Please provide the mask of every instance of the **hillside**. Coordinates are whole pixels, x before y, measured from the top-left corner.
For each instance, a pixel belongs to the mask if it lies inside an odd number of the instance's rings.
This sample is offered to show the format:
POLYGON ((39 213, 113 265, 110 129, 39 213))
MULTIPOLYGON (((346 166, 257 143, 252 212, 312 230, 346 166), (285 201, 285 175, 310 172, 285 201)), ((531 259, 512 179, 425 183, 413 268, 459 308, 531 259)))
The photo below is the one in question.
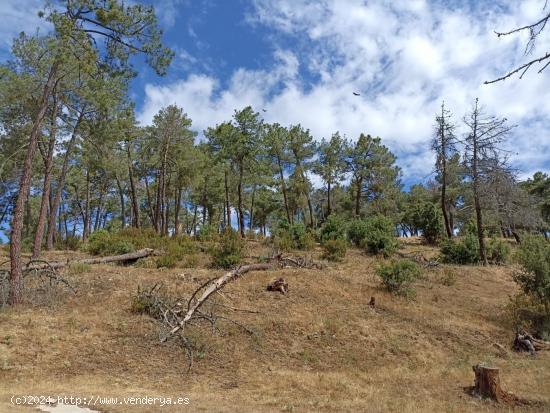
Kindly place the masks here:
MULTIPOLYGON (((228 286, 214 299, 226 305, 255 312, 232 312, 231 317, 255 332, 252 336, 237 325, 220 320, 216 336, 208 325, 195 326, 190 332, 196 351, 191 373, 186 373, 186 352, 174 343, 159 343, 159 323, 147 316, 131 312, 131 301, 139 286, 147 287, 161 281, 169 293, 185 297, 206 280, 224 271, 206 268, 207 258, 199 259, 198 268, 153 269, 134 266, 95 265, 88 268, 65 270, 64 274, 78 290, 76 296, 64 291, 43 305, 0 310, 0 412, 25 412, 33 409, 10 405, 11 394, 97 396, 156 396, 189 397, 190 406, 157 408, 153 411, 266 412, 490 412, 519 411, 542 412, 550 410, 550 353, 541 352, 536 358, 510 351, 505 356, 493 343, 509 348, 514 335, 506 321, 504 308, 517 287, 511 279, 511 267, 443 266, 427 271, 416 285, 417 296, 411 301, 384 292, 374 271, 380 260, 352 248, 342 264, 330 264, 325 270, 295 269, 250 273, 228 286), (484 361, 500 367, 503 388, 539 404, 528 407, 508 407, 472 398, 463 389, 473 384, 472 365, 484 361), (282 275, 291 287, 288 295, 265 291, 268 281, 282 275), (370 296, 376 296, 376 309, 369 308, 370 296)), ((93 408, 103 412, 150 412, 152 407, 119 405, 93 408)), ((405 241, 405 251, 428 250, 415 239, 405 241)), ((248 244, 251 257, 268 253, 260 243, 248 244)), ((45 255, 50 259, 65 259, 76 253, 52 252, 45 255)))

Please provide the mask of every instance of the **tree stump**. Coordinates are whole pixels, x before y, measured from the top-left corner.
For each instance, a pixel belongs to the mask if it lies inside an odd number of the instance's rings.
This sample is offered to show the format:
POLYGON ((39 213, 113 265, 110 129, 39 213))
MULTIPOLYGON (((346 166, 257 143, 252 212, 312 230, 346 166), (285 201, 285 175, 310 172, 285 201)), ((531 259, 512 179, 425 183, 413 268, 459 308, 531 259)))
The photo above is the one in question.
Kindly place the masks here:
POLYGON ((277 278, 269 283, 267 287, 268 292, 269 291, 278 291, 282 293, 280 294, 284 294, 288 293, 288 284, 285 280, 284 278, 277 278))
POLYGON ((504 393, 500 384, 499 369, 497 368, 486 366, 482 364, 479 364, 472 367, 475 374, 475 378, 474 393, 484 398, 489 398, 498 402, 502 400, 504 393))

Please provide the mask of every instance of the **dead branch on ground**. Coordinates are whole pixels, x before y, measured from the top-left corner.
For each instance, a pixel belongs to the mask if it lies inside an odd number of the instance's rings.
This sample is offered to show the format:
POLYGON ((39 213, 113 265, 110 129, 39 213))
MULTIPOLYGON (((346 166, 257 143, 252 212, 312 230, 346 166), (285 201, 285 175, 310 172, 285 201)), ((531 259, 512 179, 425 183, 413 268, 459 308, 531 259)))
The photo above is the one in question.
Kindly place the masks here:
POLYGON ((546 350, 550 350, 550 342, 534 338, 529 332, 521 331, 517 332, 514 340, 513 347, 515 351, 528 351, 531 355, 535 355, 539 351, 546 350))

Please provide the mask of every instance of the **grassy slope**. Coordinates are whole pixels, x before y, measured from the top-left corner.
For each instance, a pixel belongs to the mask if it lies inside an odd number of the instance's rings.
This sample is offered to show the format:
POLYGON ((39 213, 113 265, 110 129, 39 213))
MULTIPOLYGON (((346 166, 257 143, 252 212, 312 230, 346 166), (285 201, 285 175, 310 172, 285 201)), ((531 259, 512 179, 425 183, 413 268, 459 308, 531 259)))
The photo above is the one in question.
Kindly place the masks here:
MULTIPOLYGON (((283 411, 310 412, 502 412, 508 409, 467 396, 462 388, 473 383, 472 365, 484 360, 500 367, 503 387, 520 396, 541 401, 543 405, 525 410, 532 411, 550 411, 550 353, 542 354, 535 359, 523 354, 500 355, 493 342, 509 346, 513 334, 502 322, 502 309, 516 289, 507 267, 449 267, 456 275, 456 284, 446 287, 441 281, 443 268, 428 273, 417 284, 417 299, 411 302, 392 296, 380 289, 374 270, 379 261, 352 249, 344 263, 332 265, 326 270, 289 269, 276 272, 252 273, 228 286, 217 300, 237 307, 258 310, 259 314, 234 314, 230 315, 258 332, 252 337, 233 325, 221 324, 223 335, 212 336, 209 328, 196 328, 191 331, 193 341, 199 349, 192 372, 184 375, 186 364, 184 353, 173 344, 160 344, 158 324, 146 317, 129 312, 131 296, 139 286, 161 281, 175 294, 186 294, 207 279, 222 272, 204 268, 164 270, 109 266, 95 266, 85 274, 69 275, 80 291, 76 296, 66 295, 54 305, 38 308, 27 307, 0 312, 0 412, 16 411, 8 402, 10 394, 52 394, 118 396, 160 395, 190 397, 191 405, 186 408, 162 408, 119 406, 101 408, 106 412, 192 411, 241 412, 283 411), (265 284, 275 276, 284 276, 291 286, 287 296, 265 291, 265 284), (372 295, 376 296, 377 310, 370 309, 367 304, 372 295)), ((261 253, 261 247, 255 244, 252 253, 261 253)), ((420 247, 408 244, 407 250, 420 247)))

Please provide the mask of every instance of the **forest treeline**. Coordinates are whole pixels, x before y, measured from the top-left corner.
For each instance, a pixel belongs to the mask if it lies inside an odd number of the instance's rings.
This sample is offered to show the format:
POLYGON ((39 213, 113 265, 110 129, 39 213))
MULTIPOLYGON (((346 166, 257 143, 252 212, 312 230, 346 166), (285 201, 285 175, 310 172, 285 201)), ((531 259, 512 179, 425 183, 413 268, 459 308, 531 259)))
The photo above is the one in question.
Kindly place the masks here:
MULTIPOLYGON (((546 235, 550 218, 550 177, 542 172, 523 182, 508 164, 510 156, 505 141, 515 132, 505 119, 489 115, 476 100, 463 119, 454 119, 444 105, 434 117, 434 130, 431 142, 436 161, 431 179, 405 188, 397 159, 381 138, 365 134, 349 139, 338 132, 327 131, 327 137, 314 136, 305 126, 268 123, 250 105, 236 110, 232 118, 197 134, 184 108, 171 105, 160 109, 149 126, 138 124, 128 87, 136 72, 131 63, 131 55, 141 55, 157 73, 164 74, 174 53, 164 47, 153 9, 138 4, 126 5, 117 1, 81 0, 66 2, 63 8, 47 7, 41 15, 53 26, 49 34, 21 35, 14 40, 11 60, 0 67, 0 225, 10 234, 11 274, 15 280, 21 271, 21 249, 28 249, 37 258, 43 249, 62 248, 76 238, 85 240, 98 229, 113 231, 127 227, 152 228, 161 236, 196 235, 201 229, 218 232, 233 227, 242 237, 273 234, 282 226, 300 225, 315 233, 331 215, 347 219, 383 215, 392 222, 397 235, 424 235, 429 242, 457 235, 473 221, 477 231, 481 260, 485 262, 483 238, 492 234, 520 239, 522 231, 535 231, 546 235), (457 133, 459 123, 464 133, 457 133)), ((14 291, 12 301, 18 301, 18 291, 14 291)))

